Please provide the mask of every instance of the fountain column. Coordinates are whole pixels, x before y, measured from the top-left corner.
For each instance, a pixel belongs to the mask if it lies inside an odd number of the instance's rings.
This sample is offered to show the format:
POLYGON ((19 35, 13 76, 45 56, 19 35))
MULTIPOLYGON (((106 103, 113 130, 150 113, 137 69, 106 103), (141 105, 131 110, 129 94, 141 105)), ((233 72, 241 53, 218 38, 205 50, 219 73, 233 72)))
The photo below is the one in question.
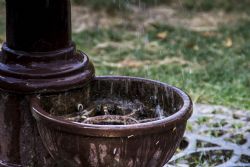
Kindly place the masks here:
POLYGON ((6 43, 4 43, 0 55, 0 166, 14 166, 16 165, 41 167, 50 165, 50 157, 44 148, 39 137, 36 126, 29 109, 29 97, 38 94, 48 94, 60 92, 83 87, 87 83, 94 77, 94 68, 87 55, 76 50, 75 46, 71 39, 71 15, 70 0, 6 0, 6 43))
POLYGON ((71 38, 71 17, 70 0, 24 0, 20 1, 16 0, 6 0, 7 22, 7 45, 12 49, 16 50, 20 50, 30 52, 43 52, 56 50, 69 47, 72 43, 71 38))

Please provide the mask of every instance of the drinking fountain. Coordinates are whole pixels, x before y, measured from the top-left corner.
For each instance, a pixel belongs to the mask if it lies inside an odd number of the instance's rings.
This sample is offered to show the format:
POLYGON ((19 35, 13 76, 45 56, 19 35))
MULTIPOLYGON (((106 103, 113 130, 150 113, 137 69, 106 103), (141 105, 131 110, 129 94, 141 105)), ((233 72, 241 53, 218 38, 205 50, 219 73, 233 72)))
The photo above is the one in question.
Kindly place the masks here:
POLYGON ((0 56, 0 99, 1 103, 0 110, 0 166, 13 167, 17 166, 42 167, 66 166, 71 167, 98 167, 121 167, 125 166, 132 167, 161 167, 172 157, 182 138, 185 130, 187 121, 192 113, 192 102, 189 96, 178 88, 156 81, 140 78, 120 76, 104 76, 96 77, 94 67, 86 54, 77 50, 71 39, 71 15, 70 0, 6 0, 6 43, 3 44, 0 56))

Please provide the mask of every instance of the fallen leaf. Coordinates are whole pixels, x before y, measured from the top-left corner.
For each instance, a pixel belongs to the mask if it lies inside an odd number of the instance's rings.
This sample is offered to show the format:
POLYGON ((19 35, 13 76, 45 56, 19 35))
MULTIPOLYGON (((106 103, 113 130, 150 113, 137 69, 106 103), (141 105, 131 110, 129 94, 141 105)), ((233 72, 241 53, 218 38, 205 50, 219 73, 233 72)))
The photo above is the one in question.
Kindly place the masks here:
POLYGON ((204 31, 206 32, 202 32, 201 35, 205 37, 213 37, 217 35, 216 32, 212 31, 204 31))
POLYGON ((162 39, 162 40, 167 38, 168 34, 167 32, 161 32, 157 34, 157 38, 162 39))
POLYGON ((127 67, 136 68, 144 66, 144 63, 146 62, 135 60, 130 59, 126 59, 124 60, 119 64, 123 67, 127 67))
POLYGON ((231 38, 227 38, 224 42, 224 46, 228 48, 232 47, 233 43, 232 39, 231 38))

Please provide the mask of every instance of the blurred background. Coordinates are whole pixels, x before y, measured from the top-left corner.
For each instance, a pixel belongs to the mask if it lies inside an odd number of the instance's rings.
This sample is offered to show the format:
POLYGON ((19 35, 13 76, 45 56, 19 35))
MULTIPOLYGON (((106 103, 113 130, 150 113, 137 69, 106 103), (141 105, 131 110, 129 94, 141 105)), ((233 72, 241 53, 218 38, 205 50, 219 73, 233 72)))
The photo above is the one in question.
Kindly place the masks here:
MULTIPOLYGON (((195 102, 209 104, 215 104, 228 106, 240 109, 250 109, 250 0, 133 0, 74 0, 72 8, 73 36, 73 40, 77 43, 78 48, 86 52, 94 63, 97 71, 97 75, 123 75, 143 77, 162 81, 181 88, 190 94, 195 102)), ((5 40, 5 20, 4 1, 0 0, 0 44, 5 40)))

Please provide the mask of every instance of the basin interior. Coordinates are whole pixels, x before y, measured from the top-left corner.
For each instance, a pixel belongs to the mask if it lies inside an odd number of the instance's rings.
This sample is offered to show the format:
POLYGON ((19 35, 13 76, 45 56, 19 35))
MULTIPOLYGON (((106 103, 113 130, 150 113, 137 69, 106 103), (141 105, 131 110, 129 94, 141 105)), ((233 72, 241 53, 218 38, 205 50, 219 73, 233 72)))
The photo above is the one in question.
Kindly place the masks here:
POLYGON ((176 90, 176 89, 165 84, 153 81, 135 78, 121 77, 99 77, 92 81, 83 88, 54 95, 53 94, 40 96, 41 105, 44 110, 50 114, 64 120, 85 124, 106 125, 126 125, 150 122, 163 119, 177 112, 184 104, 183 100, 176 90))

